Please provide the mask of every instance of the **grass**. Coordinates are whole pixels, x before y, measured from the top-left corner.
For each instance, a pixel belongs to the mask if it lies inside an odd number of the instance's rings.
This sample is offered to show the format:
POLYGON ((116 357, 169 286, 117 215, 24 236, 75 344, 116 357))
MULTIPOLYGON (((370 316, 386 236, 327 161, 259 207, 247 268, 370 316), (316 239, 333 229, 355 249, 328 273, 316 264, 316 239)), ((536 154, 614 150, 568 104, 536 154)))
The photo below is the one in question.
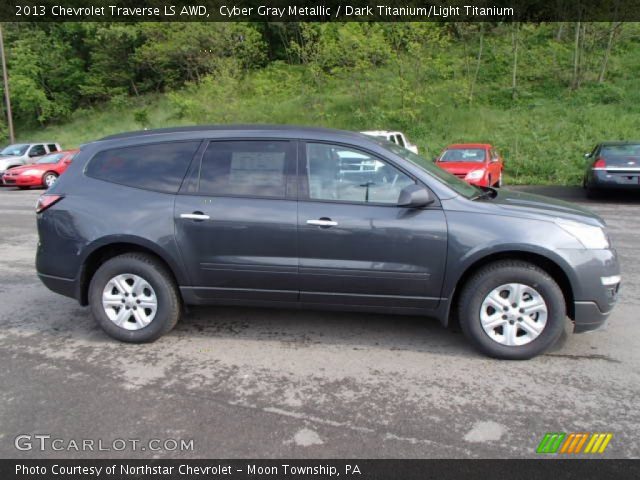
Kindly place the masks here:
POLYGON ((572 92, 562 88, 523 95, 515 104, 510 101, 510 93, 490 84, 479 86, 475 102, 471 104, 459 96, 460 86, 452 81, 443 81, 421 92, 420 88, 413 92, 413 101, 400 105, 400 91, 393 89, 395 72, 388 67, 369 70, 364 80, 354 82, 354 75, 347 73, 326 78, 315 88, 300 66, 277 65, 241 78, 220 78, 201 85, 192 85, 179 92, 131 98, 79 110, 67 122, 40 128, 18 129, 18 141, 45 139, 58 141, 65 147, 74 147, 110 134, 131 130, 203 123, 275 123, 322 126, 353 130, 402 129, 428 159, 452 142, 489 142, 498 147, 505 159, 505 182, 513 184, 577 184, 581 182, 584 163, 583 154, 602 140, 640 139, 640 118, 631 106, 640 104, 640 93, 634 80, 619 80, 612 99, 609 91, 596 86, 572 92))

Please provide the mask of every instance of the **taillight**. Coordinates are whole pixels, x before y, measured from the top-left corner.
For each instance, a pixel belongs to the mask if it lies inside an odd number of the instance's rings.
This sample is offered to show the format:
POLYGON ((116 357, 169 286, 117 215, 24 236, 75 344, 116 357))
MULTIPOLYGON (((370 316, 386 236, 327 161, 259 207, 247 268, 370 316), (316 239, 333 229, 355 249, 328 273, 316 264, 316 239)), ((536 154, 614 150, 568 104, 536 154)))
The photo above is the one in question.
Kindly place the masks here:
POLYGON ((606 160, 605 162, 604 158, 600 157, 595 161, 592 168, 602 169, 606 169, 606 160))
POLYGON ((36 214, 40 213, 44 211, 65 197, 62 195, 44 194, 39 197, 36 206, 36 214))

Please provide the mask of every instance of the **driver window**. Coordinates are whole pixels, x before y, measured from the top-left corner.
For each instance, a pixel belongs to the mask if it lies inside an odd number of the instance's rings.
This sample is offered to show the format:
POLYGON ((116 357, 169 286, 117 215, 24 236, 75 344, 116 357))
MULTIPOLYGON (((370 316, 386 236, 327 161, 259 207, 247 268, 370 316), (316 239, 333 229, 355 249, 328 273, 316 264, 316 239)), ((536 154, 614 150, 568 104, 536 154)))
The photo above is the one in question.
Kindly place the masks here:
POLYGON ((306 148, 306 164, 309 198, 316 200, 324 200, 354 202, 360 203, 397 204, 401 190, 407 186, 415 183, 414 180, 394 167, 379 159, 361 151, 336 145, 307 143, 306 148))

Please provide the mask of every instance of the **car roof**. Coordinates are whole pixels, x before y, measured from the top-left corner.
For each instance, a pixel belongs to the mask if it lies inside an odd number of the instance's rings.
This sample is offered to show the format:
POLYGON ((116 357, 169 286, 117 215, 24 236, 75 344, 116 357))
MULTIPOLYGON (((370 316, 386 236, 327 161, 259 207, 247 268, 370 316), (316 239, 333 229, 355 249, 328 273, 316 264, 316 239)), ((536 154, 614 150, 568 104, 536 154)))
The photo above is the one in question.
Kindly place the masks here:
POLYGON ((204 132, 210 131, 219 133, 227 131, 230 132, 246 131, 255 132, 276 132, 303 133, 336 134, 351 136, 362 138, 362 134, 356 132, 318 127, 287 125, 251 124, 244 125, 241 124, 237 125, 205 125, 185 126, 155 129, 142 130, 109 135, 98 140, 103 141, 147 136, 152 135, 167 135, 175 133, 204 132))
POLYGON ((459 144, 452 144, 446 147, 446 149, 452 149, 473 148, 492 148, 492 144, 482 143, 461 143, 459 144))
POLYGON ((377 130, 373 130, 375 131, 364 131, 360 132, 360 133, 368 135, 378 136, 383 135, 387 135, 402 134, 402 132, 398 131, 377 130))

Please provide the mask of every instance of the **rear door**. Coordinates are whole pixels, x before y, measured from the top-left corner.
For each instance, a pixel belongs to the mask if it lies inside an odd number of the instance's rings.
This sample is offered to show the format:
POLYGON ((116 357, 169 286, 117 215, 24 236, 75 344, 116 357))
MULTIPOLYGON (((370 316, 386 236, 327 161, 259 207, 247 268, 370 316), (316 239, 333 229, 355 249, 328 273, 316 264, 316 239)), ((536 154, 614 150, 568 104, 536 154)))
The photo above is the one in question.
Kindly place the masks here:
POLYGON ((207 142, 175 201, 176 235, 183 258, 187 266, 195 295, 205 301, 215 299, 277 301, 295 302, 298 298, 297 251, 297 204, 295 198, 295 181, 296 153, 295 142, 284 139, 234 139, 207 142))
POLYGON ((438 305, 444 272, 447 241, 447 231, 444 213, 438 205, 419 209, 397 207, 399 193, 404 187, 416 183, 414 179, 384 159, 373 154, 347 145, 313 142, 301 143, 299 155, 299 201, 298 218, 300 293, 301 302, 309 304, 336 304, 369 307, 386 307, 430 310, 438 305))

